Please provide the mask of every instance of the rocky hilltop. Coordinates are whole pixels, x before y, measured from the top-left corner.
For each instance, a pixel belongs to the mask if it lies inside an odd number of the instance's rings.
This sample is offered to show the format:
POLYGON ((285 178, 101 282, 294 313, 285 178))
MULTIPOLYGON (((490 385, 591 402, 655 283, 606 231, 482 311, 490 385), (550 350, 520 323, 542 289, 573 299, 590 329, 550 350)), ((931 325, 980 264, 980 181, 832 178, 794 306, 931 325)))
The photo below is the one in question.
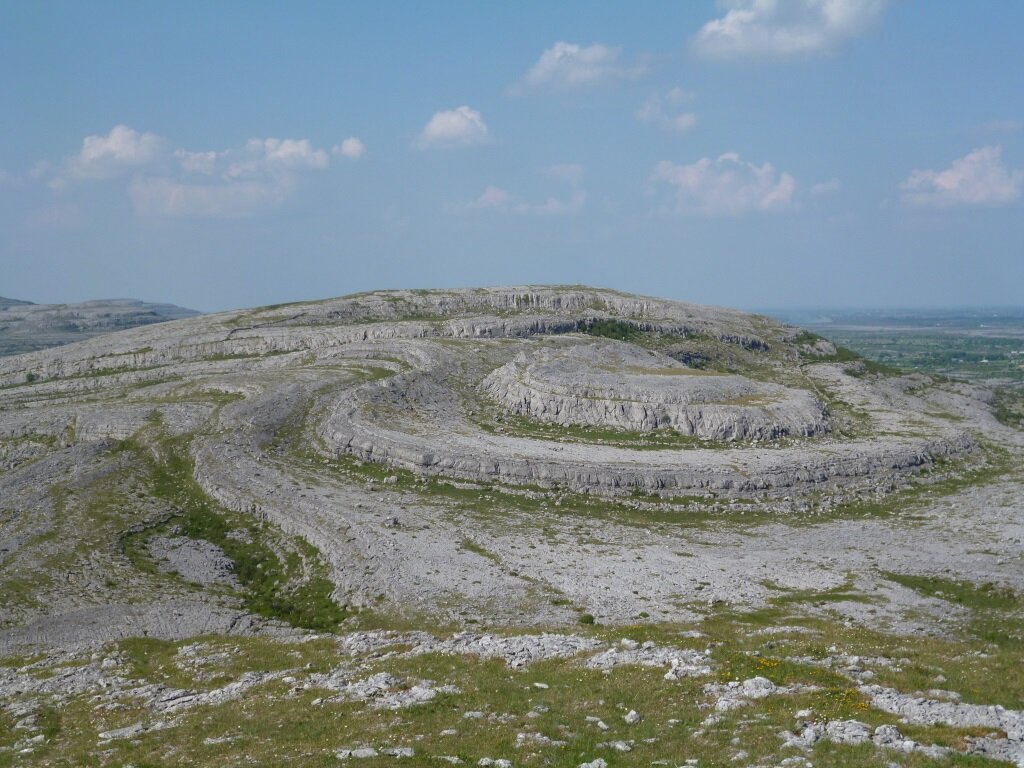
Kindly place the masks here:
MULTIPOLYGON (((1022 589, 1021 433, 993 418, 991 392, 975 386, 878 368, 815 334, 758 315, 579 286, 521 286, 447 291, 392 291, 191 317, 0 359, 0 656, 42 649, 78 659, 98 648, 137 648, 136 637, 173 642, 175 671, 217 662, 190 639, 208 635, 238 647, 242 635, 299 644, 328 632, 342 657, 320 671, 218 677, 200 693, 130 682, 126 656, 96 657, 65 683, 104 707, 131 689, 155 719, 109 727, 99 742, 159 742, 190 707, 213 707, 283 683, 327 691, 316 701, 399 708, 458 693, 468 685, 381 675, 357 680, 352 654, 409 660, 443 654, 505 659, 513 666, 592 653, 566 674, 624 666, 658 668, 657 680, 730 679, 722 644, 690 648, 725 607, 762 618, 736 619, 748 651, 743 684, 705 682, 702 696, 722 713, 771 695, 810 695, 822 686, 754 676, 796 660, 753 666, 773 633, 821 632, 835 638, 852 627, 914 635, 936 631, 958 610, 920 584, 989 584, 1000 601, 1022 589), (664 623, 668 645, 564 634, 564 627, 632 626, 664 623), (513 634, 436 637, 423 629, 482 625, 513 634), (376 635, 364 629, 411 626, 416 633, 376 635), (107 667, 120 676, 99 683, 107 667)), ((897 731, 870 729, 846 712, 788 735, 788 748, 809 750, 815 742, 866 744, 918 754, 897 731)), ((865 708, 923 707, 925 699, 873 684, 858 661, 835 651, 829 657, 865 708)), ((0 697, 56 695, 29 668, 8 674, 0 666, 0 697)), ((516 750, 558 749, 576 735, 515 735, 516 750)), ((366 745, 339 745, 338 757, 395 758, 366 745)), ((1020 742, 1000 736, 974 746, 1013 756, 1020 742)), ((1019 729, 1018 714, 985 712, 995 728, 1019 729)), ((824 649, 792 647, 815 670, 824 649)), ((693 738, 729 718, 707 718, 693 738)))
POLYGON ((102 334, 148 324, 163 322, 194 316, 197 312, 170 304, 152 303, 129 299, 115 299, 66 304, 39 304, 0 297, 0 356, 17 354, 71 343, 102 334))

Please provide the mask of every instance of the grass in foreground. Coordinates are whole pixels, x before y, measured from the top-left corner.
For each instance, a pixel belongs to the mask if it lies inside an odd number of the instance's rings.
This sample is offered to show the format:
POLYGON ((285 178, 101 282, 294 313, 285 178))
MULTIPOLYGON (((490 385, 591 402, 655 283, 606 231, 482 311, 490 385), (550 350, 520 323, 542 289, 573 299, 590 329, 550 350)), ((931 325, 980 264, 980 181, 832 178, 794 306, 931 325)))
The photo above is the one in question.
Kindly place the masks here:
MULTIPOLYGON (((911 693, 934 687, 940 674, 949 681, 942 685, 981 703, 1019 704, 1024 687, 1019 675, 1007 674, 1019 661, 1019 655, 979 644, 954 629, 944 637, 899 637, 823 617, 808 618, 790 601, 755 612, 736 612, 724 607, 695 626, 656 624, 612 628, 580 626, 569 631, 616 642, 622 638, 711 651, 712 675, 666 682, 663 668, 618 667, 608 672, 585 669, 574 659, 539 661, 522 670, 510 670, 503 661, 434 653, 406 657, 399 637, 389 651, 347 654, 329 637, 302 643, 256 638, 206 637, 191 654, 180 653, 186 642, 127 640, 109 647, 131 678, 195 690, 212 690, 250 671, 289 673, 295 680, 270 679, 235 700, 160 717, 128 697, 111 706, 90 694, 71 698, 65 706, 40 709, 47 740, 27 756, 0 750, 0 765, 76 765, 195 766, 270 765, 334 766, 338 748, 412 747, 416 756, 401 762, 388 755, 351 761, 361 766, 442 765, 441 756, 454 756, 473 766, 483 757, 512 759, 514 765, 570 768, 602 756, 611 768, 648 765, 667 758, 673 766, 695 757, 702 766, 774 765, 801 752, 783 748, 778 732, 795 728, 795 713, 806 708, 817 721, 856 719, 873 726, 890 723, 920 742, 964 750, 969 738, 985 735, 985 729, 905 725, 895 716, 871 709, 852 681, 835 670, 803 662, 841 654, 862 657, 861 666, 877 672, 877 682, 911 693), (334 692, 303 681, 341 665, 355 681, 380 672, 395 676, 403 689, 425 680, 456 686, 460 692, 440 694, 427 703, 400 710, 379 710, 359 701, 330 700, 334 692), (798 684, 814 688, 754 701, 705 722, 712 711, 704 685, 744 679, 761 675, 780 686, 798 684), (98 746, 98 732, 138 723, 170 726, 98 746), (640 723, 628 725, 623 717, 631 708, 641 714, 640 723), (632 746, 628 753, 601 745, 621 740, 632 746), (703 633, 699 638, 682 634, 694 628, 703 633), (606 730, 587 718, 600 718, 606 730)), ((853 747, 822 742, 805 756, 816 766, 996 766, 994 760, 956 755, 939 761, 866 745, 853 747)), ((0 736, 0 748, 14 743, 10 736, 0 736)))

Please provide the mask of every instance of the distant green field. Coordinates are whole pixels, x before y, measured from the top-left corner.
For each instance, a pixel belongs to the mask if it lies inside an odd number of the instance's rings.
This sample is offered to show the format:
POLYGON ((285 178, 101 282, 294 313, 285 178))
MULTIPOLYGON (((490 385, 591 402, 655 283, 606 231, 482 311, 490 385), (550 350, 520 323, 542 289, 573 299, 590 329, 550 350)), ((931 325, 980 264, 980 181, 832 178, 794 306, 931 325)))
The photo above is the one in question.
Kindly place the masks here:
POLYGON ((1006 338, 968 335, 951 331, 933 333, 914 330, 830 330, 821 328, 817 329, 837 344, 847 347, 872 360, 900 368, 973 378, 1002 378, 1024 382, 1024 338, 1006 338))
POLYGON ((1000 379, 1024 383, 1024 310, 1017 308, 994 309, 930 310, 794 311, 772 313, 784 320, 810 329, 874 361, 899 368, 973 379, 1000 379))

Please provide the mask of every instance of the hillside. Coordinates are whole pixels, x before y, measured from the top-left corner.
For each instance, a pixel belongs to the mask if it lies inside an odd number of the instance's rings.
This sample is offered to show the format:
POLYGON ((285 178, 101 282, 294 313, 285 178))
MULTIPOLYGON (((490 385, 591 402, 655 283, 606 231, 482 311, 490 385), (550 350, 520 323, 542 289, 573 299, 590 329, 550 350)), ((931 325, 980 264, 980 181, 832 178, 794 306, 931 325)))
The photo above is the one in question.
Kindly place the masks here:
POLYGON ((102 334, 134 327, 184 318, 199 314, 195 311, 168 304, 152 303, 128 299, 115 299, 66 304, 39 304, 0 297, 0 356, 19 354, 83 340, 102 334))
POLYGON ((1024 433, 994 418, 992 392, 981 386, 878 366, 812 333, 756 314, 578 286, 521 286, 447 291, 389 291, 179 319, 0 360, 0 732, 0 765, 90 762, 173 765, 186 753, 191 764, 391 765, 405 755, 415 764, 603 766, 692 765, 983 765, 1024 761, 1020 622, 1024 604, 1022 465, 1024 433))
POLYGON ((16 306, 26 306, 31 305, 31 302, 24 301, 2 297, 0 297, 0 307, 5 309, 9 307, 16 306))

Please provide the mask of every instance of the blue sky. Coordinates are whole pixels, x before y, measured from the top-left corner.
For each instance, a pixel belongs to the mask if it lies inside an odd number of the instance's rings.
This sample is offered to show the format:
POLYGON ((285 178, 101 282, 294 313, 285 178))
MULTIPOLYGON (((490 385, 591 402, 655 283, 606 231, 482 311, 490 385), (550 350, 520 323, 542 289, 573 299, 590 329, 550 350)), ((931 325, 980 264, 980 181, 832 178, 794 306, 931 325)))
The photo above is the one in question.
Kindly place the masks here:
POLYGON ((1024 2, 777 0, 619 4, 588 2, 375 2, 366 3, 0 3, 0 121, 0 295, 46 302, 129 296, 211 310, 322 297, 378 288, 530 283, 586 283, 692 301, 748 307, 1024 304, 1024 61, 1020 46, 1024 2))

